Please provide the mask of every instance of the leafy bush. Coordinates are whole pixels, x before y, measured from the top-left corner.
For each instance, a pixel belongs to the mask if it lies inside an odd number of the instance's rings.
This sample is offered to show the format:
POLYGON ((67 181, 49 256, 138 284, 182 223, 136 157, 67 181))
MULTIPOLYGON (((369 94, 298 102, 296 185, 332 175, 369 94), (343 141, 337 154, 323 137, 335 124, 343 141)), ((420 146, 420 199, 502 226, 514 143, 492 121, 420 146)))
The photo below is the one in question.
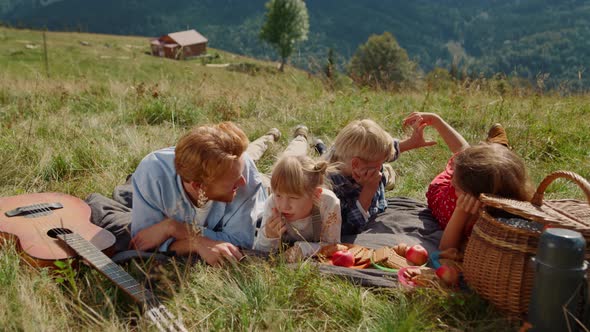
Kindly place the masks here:
POLYGON ((454 86, 454 80, 449 71, 443 68, 437 67, 430 72, 426 75, 425 80, 429 88, 437 91, 444 90, 448 90, 454 86))
POLYGON ((374 87, 388 89, 397 89, 404 87, 413 86, 417 77, 416 63, 410 60, 406 52, 398 43, 393 35, 388 32, 386 32, 381 35, 372 35, 365 44, 361 45, 355 53, 349 64, 349 73, 353 80, 359 84, 374 87))

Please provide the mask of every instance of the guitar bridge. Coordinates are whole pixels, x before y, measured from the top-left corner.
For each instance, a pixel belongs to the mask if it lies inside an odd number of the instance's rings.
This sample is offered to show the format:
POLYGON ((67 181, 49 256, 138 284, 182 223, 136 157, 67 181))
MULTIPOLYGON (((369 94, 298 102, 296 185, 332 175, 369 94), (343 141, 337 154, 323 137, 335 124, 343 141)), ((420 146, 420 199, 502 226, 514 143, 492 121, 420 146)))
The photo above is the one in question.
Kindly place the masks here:
POLYGON ((12 217, 23 216, 27 218, 34 218, 51 214, 53 209, 54 210, 63 208, 63 204, 57 202, 53 203, 42 203, 25 206, 16 208, 12 210, 5 212, 6 217, 12 217))

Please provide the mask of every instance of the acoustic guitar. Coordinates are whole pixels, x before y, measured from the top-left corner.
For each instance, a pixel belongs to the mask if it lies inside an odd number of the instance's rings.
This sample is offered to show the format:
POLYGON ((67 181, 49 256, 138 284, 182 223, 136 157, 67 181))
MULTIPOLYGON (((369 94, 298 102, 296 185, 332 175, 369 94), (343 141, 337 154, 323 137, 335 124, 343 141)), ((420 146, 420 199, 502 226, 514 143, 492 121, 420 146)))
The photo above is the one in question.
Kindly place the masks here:
POLYGON ((113 234, 91 223, 90 218, 91 211, 88 205, 79 198, 59 193, 38 193, 0 198, 0 237, 15 240, 19 251, 24 259, 32 265, 42 267, 54 267, 55 261, 81 257, 114 283, 132 298, 143 308, 148 319, 152 321, 160 331, 187 331, 182 322, 166 309, 151 292, 138 283, 135 279, 103 253, 112 248, 115 242, 115 238, 113 234))

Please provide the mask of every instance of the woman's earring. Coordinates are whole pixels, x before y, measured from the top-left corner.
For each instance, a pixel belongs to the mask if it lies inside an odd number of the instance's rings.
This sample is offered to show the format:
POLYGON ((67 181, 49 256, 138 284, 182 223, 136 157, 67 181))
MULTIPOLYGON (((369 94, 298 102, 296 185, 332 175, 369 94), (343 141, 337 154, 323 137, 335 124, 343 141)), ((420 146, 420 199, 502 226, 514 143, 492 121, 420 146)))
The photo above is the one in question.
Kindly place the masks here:
POLYGON ((206 194, 202 187, 200 186, 197 193, 198 197, 197 198, 197 203, 196 201, 197 208, 202 208, 209 200, 209 199, 206 194))

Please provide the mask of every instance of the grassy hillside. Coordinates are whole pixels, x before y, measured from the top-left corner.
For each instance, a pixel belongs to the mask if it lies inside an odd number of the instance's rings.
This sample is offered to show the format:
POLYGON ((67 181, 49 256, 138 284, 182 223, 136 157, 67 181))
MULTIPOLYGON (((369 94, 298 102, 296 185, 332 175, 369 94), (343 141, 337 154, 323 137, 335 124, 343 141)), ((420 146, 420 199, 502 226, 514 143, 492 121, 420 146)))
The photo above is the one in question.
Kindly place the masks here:
MULTIPOLYGON (((426 73, 436 66, 450 67, 454 61, 461 70, 476 76, 482 73, 489 76, 499 72, 509 75, 517 75, 535 82, 540 74, 549 74, 544 83, 548 87, 570 90, 587 89, 590 85, 586 69, 590 52, 589 6, 587 1, 570 0, 566 1, 533 0, 511 1, 420 0, 411 2, 367 0, 361 2, 352 0, 307 1, 310 17, 310 29, 309 40, 301 45, 292 59, 299 67, 316 69, 320 62, 325 62, 328 47, 336 51, 339 63, 347 62, 361 43, 365 43, 370 35, 390 31, 426 73)), ((0 19, 13 25, 58 30, 157 36, 173 31, 195 28, 208 37, 213 47, 251 56, 276 59, 276 53, 257 38, 263 21, 265 0, 236 1, 232 0, 176 0, 172 6, 162 0, 126 1, 106 0, 98 2, 90 2, 83 0, 38 1, 10 0, 0 10, 0 19)))
MULTIPOLYGON (((554 169, 567 169, 590 178, 588 147, 590 140, 590 107, 585 96, 562 97, 499 89, 496 82, 481 80, 467 87, 453 85, 442 91, 399 93, 359 90, 343 79, 332 90, 321 79, 291 68, 279 75, 272 64, 222 52, 216 62, 232 64, 226 68, 204 66, 200 60, 182 62, 146 56, 148 44, 145 38, 68 33, 47 33, 48 73, 45 67, 41 32, 0 28, 0 195, 5 196, 33 192, 60 191, 83 198, 94 191, 109 196, 149 151, 172 145, 192 125, 229 120, 237 122, 252 140, 275 126, 285 133, 259 164, 261 171, 268 171, 275 154, 287 143, 293 126, 304 122, 314 134, 329 142, 349 120, 370 116, 397 137, 406 135, 400 124, 406 114, 420 109, 440 113, 472 143, 481 140, 492 123, 501 121, 507 128, 514 150, 525 158, 535 184, 554 169)), ((170 310, 181 313, 189 330, 247 330, 256 329, 323 330, 346 329, 377 330, 504 330, 514 326, 476 296, 460 294, 449 298, 433 290, 407 294, 397 289, 370 290, 354 286, 337 278, 322 276, 308 264, 293 270, 279 260, 217 269, 199 265, 192 267, 179 264, 158 284, 170 310)), ((60 283, 50 278, 48 271, 39 272, 20 263, 15 251, 5 248, 0 253, 0 318, 6 330, 121 330, 148 323, 134 320, 136 310, 123 295, 94 271, 83 267, 75 276, 60 283)), ((399 176, 397 187, 388 195, 422 199, 430 179, 443 168, 450 153, 439 139, 440 145, 406 154, 394 164, 399 176)), ((560 182, 550 187, 548 197, 582 197, 576 186, 560 182)), ((142 277, 138 267, 131 266, 137 276, 142 277)), ((70 271, 64 268, 60 274, 67 277, 70 271)))

